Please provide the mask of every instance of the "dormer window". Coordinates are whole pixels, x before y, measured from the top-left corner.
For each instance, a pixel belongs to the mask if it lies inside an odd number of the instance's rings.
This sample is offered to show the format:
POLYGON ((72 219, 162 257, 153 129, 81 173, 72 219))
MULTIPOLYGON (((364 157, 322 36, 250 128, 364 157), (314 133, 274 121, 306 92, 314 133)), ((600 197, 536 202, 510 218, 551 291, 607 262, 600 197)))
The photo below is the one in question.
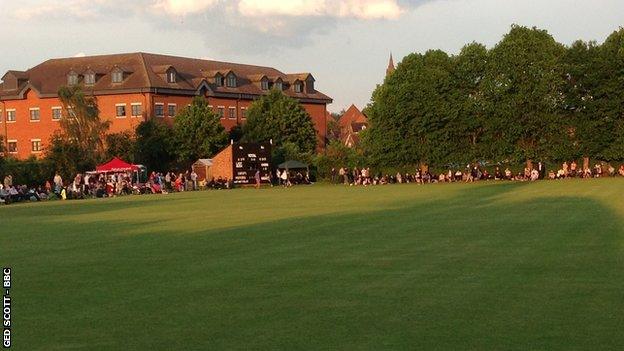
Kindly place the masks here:
POLYGON ((278 79, 275 81, 274 88, 281 91, 282 89, 283 91, 283 83, 281 79, 278 79))
POLYGON ((265 79, 261 80, 261 89, 264 90, 268 90, 269 88, 269 83, 268 79, 265 79))
POLYGON ((296 81, 294 84, 294 91, 297 93, 302 93, 303 91, 303 83, 300 81, 296 81))
POLYGON ((176 71, 173 69, 171 69, 167 71, 167 83, 176 83, 176 71))
POLYGON ((112 76, 111 79, 112 83, 121 83, 123 80, 123 73, 121 70, 117 70, 112 72, 112 76))
POLYGON ((222 75, 218 73, 218 74, 215 75, 214 80, 215 85, 219 87, 222 86, 223 86, 224 80, 222 75))
POLYGON ((89 72, 84 75, 84 81, 85 85, 94 85, 95 83, 95 73, 91 72, 89 72))
POLYGON ((231 73, 227 75, 226 80, 226 86, 229 87, 236 87, 237 84, 236 80, 236 76, 232 73, 231 73))
POLYGON ((74 72, 72 72, 68 74, 68 80, 67 78, 68 85, 74 85, 78 84, 78 75, 74 72))

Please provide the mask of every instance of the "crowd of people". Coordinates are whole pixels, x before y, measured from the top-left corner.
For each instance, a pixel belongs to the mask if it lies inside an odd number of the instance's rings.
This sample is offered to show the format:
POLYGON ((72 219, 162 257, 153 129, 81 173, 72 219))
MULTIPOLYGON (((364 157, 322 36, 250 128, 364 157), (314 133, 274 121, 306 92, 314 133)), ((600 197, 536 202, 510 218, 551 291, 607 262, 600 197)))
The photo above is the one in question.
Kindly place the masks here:
POLYGON ((63 200, 70 199, 98 198, 113 197, 126 195, 155 194, 198 190, 203 189, 230 189, 234 186, 231 180, 219 177, 207 180, 198 180, 197 174, 193 171, 187 171, 183 173, 168 172, 164 174, 153 171, 143 183, 138 180, 133 172, 100 173, 92 172, 76 174, 74 178, 68 182, 64 181, 58 171, 51 181, 47 180, 44 184, 34 187, 29 187, 25 185, 14 185, 12 175, 6 175, 0 186, 0 203, 7 203, 26 201, 40 201, 54 198, 63 200))
POLYGON ((349 185, 379 185, 401 183, 414 183, 421 184, 455 182, 468 182, 494 180, 521 181, 536 181, 542 179, 552 180, 570 178, 592 178, 624 176, 624 163, 617 170, 610 164, 596 164, 593 168, 585 167, 581 169, 575 161, 569 163, 565 161, 557 171, 551 170, 547 172, 544 164, 540 162, 533 167, 525 167, 523 171, 516 173, 512 172, 507 166, 504 170, 497 166, 492 172, 478 165, 468 165, 463 169, 448 169, 442 172, 431 172, 427 169, 417 169, 412 173, 407 172, 392 174, 378 172, 373 174, 369 168, 356 168, 351 169, 344 167, 338 169, 332 168, 331 173, 331 182, 349 185))
MULTIPOLYGON (((66 199, 101 198, 137 194, 152 194, 213 189, 231 189, 234 185, 232 180, 219 177, 208 180, 200 179, 193 170, 182 173, 169 172, 163 173, 153 172, 141 183, 132 172, 100 173, 93 172, 77 175, 69 182, 65 182, 58 172, 52 179, 38 186, 14 185, 12 175, 6 175, 0 186, 0 203, 7 203, 25 201, 39 201, 53 198, 66 199)), ((414 183, 418 184, 496 180, 519 181, 536 181, 542 179, 553 180, 571 178, 592 178, 624 176, 624 163, 617 169, 608 163, 599 163, 591 167, 587 166, 581 167, 574 161, 562 163, 559 169, 546 171, 544 164, 540 162, 533 167, 525 167, 523 171, 515 173, 508 168, 495 167, 491 172, 478 165, 468 165, 463 169, 448 169, 442 172, 431 172, 427 169, 417 169, 412 173, 407 172, 392 174, 378 172, 373 174, 370 168, 356 168, 350 169, 346 167, 331 170, 331 182, 349 185, 379 185, 401 183, 414 183)), ((288 187, 294 185, 311 183, 308 171, 278 169, 269 179, 270 184, 288 187)), ((260 174, 258 170, 254 178, 256 186, 260 186, 260 174)))

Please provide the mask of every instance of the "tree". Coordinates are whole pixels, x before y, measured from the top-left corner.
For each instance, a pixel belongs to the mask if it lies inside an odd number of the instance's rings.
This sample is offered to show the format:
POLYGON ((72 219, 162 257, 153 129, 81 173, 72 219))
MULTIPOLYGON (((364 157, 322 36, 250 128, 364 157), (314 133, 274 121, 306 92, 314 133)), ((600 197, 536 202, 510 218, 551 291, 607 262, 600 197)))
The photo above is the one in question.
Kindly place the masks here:
POLYGON ((176 149, 178 160, 183 164, 187 164, 194 161, 199 158, 206 158, 212 156, 227 144, 227 135, 218 115, 213 112, 203 97, 195 97, 190 105, 182 110, 176 117, 174 122, 174 126, 176 149))
POLYGON ((70 141, 65 137, 58 133, 57 133, 52 136, 46 149, 45 158, 51 164, 55 171, 60 173, 64 179, 72 179, 77 173, 89 170, 93 170, 95 166, 94 160, 82 157, 83 150, 81 150, 78 144, 70 141))
POLYGON ((257 100, 249 106, 247 121, 243 128, 244 132, 244 140, 254 142, 266 142, 272 139, 275 146, 280 147, 287 142, 295 144, 301 153, 312 153, 316 149, 317 141, 314 125, 309 115, 298 102, 298 101, 285 95, 279 90, 273 89, 266 95, 257 100))
MULTIPOLYGON (((89 161, 87 167, 92 168, 99 161, 103 159, 105 148, 105 135, 110 125, 110 121, 104 121, 100 119, 98 106, 96 97, 92 96, 86 96, 79 86, 64 86, 59 89, 58 94, 60 100, 63 107, 64 115, 60 122, 61 128, 61 132, 60 136, 68 143, 74 144, 80 151, 80 155, 81 159, 89 161)), ((79 171, 84 171, 88 169, 79 169, 79 171)), ((76 160, 75 163, 81 163, 76 160)))
POLYGON ((131 132, 127 131, 122 132, 107 134, 105 138, 106 150, 106 160, 111 159, 114 157, 118 157, 128 162, 134 162, 135 154, 135 137, 131 132))
POLYGON ((141 122, 135 130, 136 140, 135 151, 135 162, 144 164, 148 169, 153 170, 167 171, 170 167, 175 159, 175 155, 173 132, 171 128, 153 119, 141 122))
POLYGON ((533 28, 528 28, 514 25, 510 31, 490 52, 484 87, 492 129, 497 131, 498 146, 508 145, 514 148, 503 152, 515 161, 529 160, 550 155, 552 143, 563 137, 561 125, 561 116, 559 108, 562 102, 561 90, 563 83, 563 74, 560 63, 565 51, 563 46, 555 41, 546 31, 533 28))
POLYGON ((367 109, 370 126, 362 138, 364 148, 373 163, 379 166, 410 165, 421 163, 442 163, 452 158, 453 148, 453 137, 450 122, 457 118, 456 97, 453 91, 453 77, 452 73, 454 62, 446 53, 436 50, 421 54, 411 54, 404 58, 392 75, 388 76, 383 85, 377 87, 373 95, 371 104, 367 109))
POLYGON ((328 118, 326 129, 327 127, 327 140, 326 140, 328 144, 332 142, 333 141, 340 140, 341 136, 341 128, 339 122, 336 117, 335 118, 333 113, 329 119, 328 118))
POLYGON ((487 146, 493 145, 491 135, 492 130, 488 123, 489 121, 485 108, 485 98, 483 90, 483 80, 485 76, 488 62, 488 52, 484 45, 477 43, 472 43, 463 47, 458 56, 454 58, 455 62, 453 70, 453 90, 456 94, 456 100, 457 118, 450 121, 449 127, 453 135, 453 161, 459 161, 463 163, 482 160, 493 159, 497 158, 497 152, 487 146))
POLYGON ((601 143, 606 147, 600 152, 599 157, 608 160, 624 160, 624 154, 624 109, 624 91, 622 87, 624 80, 624 27, 612 33, 599 48, 596 66, 598 85, 593 91, 593 98, 596 107, 591 111, 593 120, 597 121, 599 127, 592 133, 601 133, 604 138, 601 143))

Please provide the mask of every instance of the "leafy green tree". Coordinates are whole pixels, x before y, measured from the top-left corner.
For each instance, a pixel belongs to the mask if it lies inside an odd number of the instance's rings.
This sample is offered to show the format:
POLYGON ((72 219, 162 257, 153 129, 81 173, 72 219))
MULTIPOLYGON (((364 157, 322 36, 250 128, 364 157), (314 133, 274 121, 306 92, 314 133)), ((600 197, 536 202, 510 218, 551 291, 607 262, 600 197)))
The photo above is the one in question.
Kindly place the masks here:
MULTIPOLYGON (((60 135, 65 141, 76 145, 81 152, 80 157, 89 161, 93 166, 103 158, 105 150, 105 135, 110 126, 110 121, 105 121, 100 119, 98 106, 96 96, 86 96, 79 86, 62 86, 58 92, 59 99, 63 107, 64 115, 60 122, 62 132, 60 135)), ((78 160, 75 160, 76 163, 82 163, 78 160)))
POLYGON ((313 123, 308 113, 303 108, 298 101, 285 95, 281 91, 273 89, 268 95, 264 96, 257 100, 249 106, 247 121, 243 128, 244 132, 244 140, 254 142, 266 142, 272 139, 275 146, 280 147, 287 142, 295 144, 302 153, 313 153, 317 145, 316 132, 313 123))
POLYGON ((57 133, 52 136, 45 151, 45 158, 52 166, 55 172, 59 172, 64 179, 72 179, 77 173, 95 169, 96 165, 92 159, 82 157, 83 151, 78 144, 66 139, 67 138, 57 133))
POLYGON ((211 157, 223 147, 227 144, 227 135, 218 115, 212 111, 205 99, 201 97, 195 97, 190 105, 182 110, 176 117, 174 123, 175 142, 178 159, 182 164, 187 164, 194 161, 199 158, 211 157))
POLYGON ((596 133, 601 133, 603 137, 600 144, 605 146, 598 156, 607 160, 624 160, 624 154, 622 148, 624 141, 624 91, 622 87, 624 83, 624 27, 612 33, 600 47, 596 67, 599 82, 592 92, 595 109, 591 110, 593 120, 597 121, 598 127, 591 132, 596 133))
POLYGON ((512 151, 511 158, 518 161, 535 159, 550 153, 553 141, 562 138, 560 106, 562 102, 561 88, 564 82, 561 61, 565 51, 564 47, 553 39, 546 31, 533 28, 528 28, 514 25, 511 30, 490 52, 487 72, 484 84, 489 116, 493 122, 491 126, 499 134, 494 136, 501 142, 497 145, 511 145, 516 150, 504 150, 503 154, 508 154, 512 151))
POLYGON ((141 122, 135 130, 136 139, 135 150, 135 162, 145 165, 148 169, 153 170, 168 171, 175 160, 176 156, 174 145, 174 141, 173 130, 164 124, 153 119, 141 122))
POLYGON ((118 157, 128 162, 134 162, 135 154, 135 138, 132 132, 126 131, 122 132, 107 134, 105 138, 106 150, 106 160, 111 159, 114 157, 118 157))
POLYGON ((453 69, 453 90, 456 95, 454 100, 456 105, 452 108, 457 109, 456 118, 450 121, 448 127, 452 135, 453 153, 449 161, 461 161, 462 163, 496 158, 497 152, 489 147, 492 143, 491 133, 492 133, 485 107, 486 103, 483 88, 483 82, 486 73, 488 61, 488 52, 484 45, 477 43, 472 43, 463 47, 459 55, 454 58, 455 62, 453 69))
POLYGON ((419 54, 411 54, 404 58, 392 75, 388 76, 383 85, 377 87, 372 98, 372 103, 367 109, 370 127, 362 138, 364 147, 373 163, 380 166, 403 165, 411 165, 420 163, 443 162, 449 159, 453 150, 453 136, 448 127, 451 121, 457 118, 458 110, 455 102, 457 98, 452 86, 453 80, 452 72, 454 63, 451 57, 440 50, 419 54))

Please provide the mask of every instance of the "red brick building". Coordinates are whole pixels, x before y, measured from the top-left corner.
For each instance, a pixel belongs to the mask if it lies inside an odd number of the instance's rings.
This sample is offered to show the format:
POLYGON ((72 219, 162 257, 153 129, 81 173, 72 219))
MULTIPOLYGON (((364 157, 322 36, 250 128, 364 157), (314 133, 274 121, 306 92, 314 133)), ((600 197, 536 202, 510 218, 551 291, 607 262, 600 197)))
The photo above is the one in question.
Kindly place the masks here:
POLYGON ((65 114, 56 93, 62 85, 80 85, 84 91, 97 97, 101 118, 112 122, 110 132, 131 131, 143 120, 154 118, 170 124, 178 111, 188 105, 195 96, 204 96, 212 107, 220 116, 226 130, 245 122, 247 108, 256 99, 275 88, 298 100, 311 117, 317 130, 319 149, 324 146, 326 134, 326 105, 332 102, 331 98, 316 90, 314 86, 315 78, 309 73, 286 74, 274 68, 225 62, 143 53, 130 53, 84 57, 53 59, 44 62, 26 71, 9 71, 5 73, 0 84, 0 132, 9 155, 21 159, 42 154, 52 134, 59 129, 59 120, 65 114))
POLYGON ((344 145, 348 147, 356 147, 359 143, 359 133, 368 127, 368 122, 367 118, 353 103, 345 112, 339 120, 341 135, 341 139, 344 145))

